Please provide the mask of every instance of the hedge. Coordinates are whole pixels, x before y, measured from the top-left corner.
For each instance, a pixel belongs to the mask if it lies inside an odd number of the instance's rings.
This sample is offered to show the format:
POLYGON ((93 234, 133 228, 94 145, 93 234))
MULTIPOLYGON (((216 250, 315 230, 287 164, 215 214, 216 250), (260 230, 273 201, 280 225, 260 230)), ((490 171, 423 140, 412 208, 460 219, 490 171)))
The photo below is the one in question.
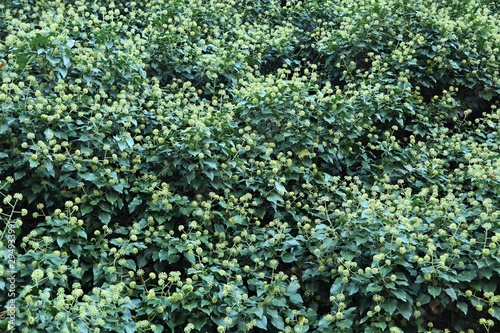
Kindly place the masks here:
POLYGON ((500 109, 500 8, 495 0, 378 0, 248 1, 225 0, 77 1, 14 0, 0 4, 0 228, 4 259, 0 265, 0 304, 5 311, 0 318, 0 328, 14 332, 401 332, 497 332, 500 326, 500 109))

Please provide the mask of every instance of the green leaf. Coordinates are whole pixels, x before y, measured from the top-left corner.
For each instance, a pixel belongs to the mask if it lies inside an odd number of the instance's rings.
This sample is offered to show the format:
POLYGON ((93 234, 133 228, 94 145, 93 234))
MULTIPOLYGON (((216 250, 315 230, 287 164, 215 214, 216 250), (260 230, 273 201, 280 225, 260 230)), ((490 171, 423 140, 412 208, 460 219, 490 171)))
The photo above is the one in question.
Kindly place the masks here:
POLYGON ((348 294, 350 296, 354 294, 359 291, 359 284, 357 283, 349 283, 346 287, 346 291, 348 294))
POLYGON ((52 66, 54 66, 58 64, 61 60, 59 57, 52 57, 52 56, 48 54, 45 56, 46 60, 48 60, 52 66))
POLYGON ((236 225, 237 224, 244 224, 245 218, 245 216, 241 215, 237 215, 233 217, 233 219, 236 225))
POLYGON ((105 195, 106 198, 108 202, 112 203, 110 204, 115 204, 118 198, 118 195, 114 192, 107 192, 105 195))
POLYGON ((267 309, 267 313, 270 317, 271 324, 278 329, 283 330, 284 328, 284 321, 282 317, 281 317, 276 309, 267 309))
POLYGON ((82 238, 87 239, 87 234, 84 230, 80 229, 76 231, 76 234, 82 238))
POLYGON ((133 271, 136 271, 137 267, 137 266, 135 261, 131 259, 128 259, 126 262, 125 267, 133 271))
POLYGON ((467 303, 463 302, 457 302, 457 308, 461 310, 466 316, 468 312, 468 307, 467 303))
POLYGON ((262 205, 260 205, 255 211, 255 216, 261 219, 262 218, 265 216, 266 210, 264 206, 262 205))
POLYGON ((95 174, 91 173, 83 173, 85 174, 80 174, 80 177, 85 180, 92 182, 94 182, 100 178, 95 174))
POLYGON ((401 289, 395 289, 390 292, 396 297, 404 302, 409 301, 407 298, 407 292, 401 289))
POLYGON ((56 239, 57 244, 60 248, 61 247, 69 241, 71 240, 67 237, 62 236, 58 236, 56 239))
POLYGON ((281 258, 284 263, 290 263, 296 261, 296 259, 295 255, 289 252, 286 252, 282 254, 281 258))
POLYGON ((75 166, 71 165, 73 164, 68 163, 64 163, 62 167, 61 166, 61 171, 65 172, 69 172, 74 171, 76 170, 75 166))
POLYGON ((479 91, 479 93, 480 97, 484 98, 486 101, 490 101, 493 97, 493 91, 486 91, 482 90, 484 91, 479 91))
POLYGON ((286 189, 281 183, 276 181, 275 183, 275 187, 279 194, 280 193, 282 192, 287 193, 286 189))
POLYGON ((82 215, 86 215, 91 212, 93 211, 93 206, 89 205, 84 205, 86 206, 81 206, 80 211, 80 212, 82 215))
POLYGON ((254 313, 258 318, 263 318, 264 316, 264 308, 262 307, 256 307, 254 313))
POLYGON ((80 321, 76 323, 76 325, 79 329, 80 332, 87 332, 89 329, 88 324, 84 321, 80 321))
POLYGON ((9 127, 9 124, 5 123, 1 125, 0 126, 0 134, 2 134, 8 131, 9 127))
POLYGON ((404 302, 406 303, 399 303, 398 308, 400 314, 407 320, 409 320, 413 313, 413 309, 411 304, 408 302, 404 302))
POLYGON ((450 287, 450 288, 445 289, 446 295, 447 293, 450 297, 452 301, 458 300, 457 299, 457 295, 454 289, 450 287))
POLYGON ((129 210, 131 213, 135 211, 139 205, 143 202, 142 199, 138 198, 139 197, 134 197, 130 203, 128 205, 129 210))
POLYGON ((193 323, 195 329, 199 331, 201 330, 206 323, 207 321, 207 317, 197 315, 199 316, 194 316, 193 323))
POLYGON ((395 299, 389 299, 389 300, 385 302, 380 306, 385 310, 386 310, 389 315, 392 315, 395 311, 398 305, 398 301, 395 299))
POLYGON ((105 46, 109 49, 111 49, 113 46, 114 45, 113 41, 109 40, 105 40, 104 43, 105 46))
POLYGON ((277 193, 274 191, 273 191, 267 196, 267 200, 275 204, 277 204, 279 202, 283 202, 283 198, 277 193))
POLYGON ((203 164, 213 169, 217 169, 217 163, 213 160, 205 160, 204 159, 203 164))
POLYGON ((80 257, 81 253, 83 249, 83 247, 79 244, 70 244, 70 249, 73 254, 74 254, 78 257, 80 257))
POLYGON ((427 304, 431 301, 431 297, 426 293, 421 293, 417 296, 417 300, 416 301, 422 304, 427 304))
MULTIPOLYGON (((136 324, 135 322, 127 322, 124 327, 126 333, 132 333, 136 332, 137 329, 136 324)), ((154 332, 158 331, 156 330, 156 328, 154 332)))
POLYGON ((345 287, 345 285, 342 281, 342 277, 341 279, 340 277, 335 280, 330 289, 330 295, 335 296, 343 292, 345 287))
POLYGON ((118 141, 118 146, 120 150, 120 151, 124 151, 127 147, 127 143, 123 141, 118 141))
POLYGON ((14 173, 14 178, 15 180, 19 180, 20 179, 26 175, 26 171, 24 170, 19 171, 14 173))
POLYGON ((55 177, 54 165, 53 164, 51 161, 45 161, 43 165, 44 165, 45 169, 47 172, 51 177, 55 177))
POLYGON ((354 323, 352 318, 347 318, 340 321, 335 325, 340 328, 344 331, 347 329, 352 328, 354 323))
POLYGON ((288 296, 291 303, 295 304, 296 305, 301 305, 303 302, 303 300, 300 294, 298 293, 293 293, 288 296))
POLYGON ((479 271, 479 276, 482 277, 483 277, 489 280, 493 274, 493 271, 491 267, 481 267, 479 271))
POLYGON ((202 173, 204 174, 212 181, 214 180, 214 176, 215 176, 214 172, 211 170, 203 170, 202 173))
POLYGON ((356 254, 352 252, 342 251, 341 250, 340 254, 342 258, 349 261, 353 260, 356 256, 356 254))
POLYGON ((483 281, 481 284, 481 290, 484 292, 495 292, 498 286, 497 282, 495 280, 491 281, 492 280, 488 281, 483 281))
POLYGON ((285 307, 287 303, 285 298, 283 297, 277 297, 279 298, 274 298, 271 300, 271 304, 277 307, 285 307))
POLYGON ((192 184, 194 179, 196 178, 196 173, 193 171, 192 171, 188 173, 187 174, 185 177, 187 184, 192 184))
POLYGON ((184 304, 183 305, 183 309, 185 309, 189 311, 191 311, 195 308, 198 307, 198 303, 196 302, 190 302, 192 303, 184 304))
POLYGON ((479 305, 484 306, 485 304, 485 302, 481 299, 475 298, 471 298, 470 301, 472 305, 473 306, 475 307, 479 305))
POLYGON ((461 272, 456 276, 459 281, 469 282, 473 280, 477 275, 476 271, 465 271, 461 272))
POLYGON ((40 164, 39 162, 31 159, 29 159, 29 164, 30 168, 33 168, 31 169, 37 168, 40 164))
POLYGON ((126 140, 125 138, 127 145, 131 148, 133 148, 134 144, 134 141, 132 137, 126 137, 126 140))
POLYGON ((198 276, 204 281, 210 284, 214 281, 214 275, 210 274, 203 274, 198 276))
POLYGON ((263 330, 267 331, 267 325, 268 321, 266 316, 262 316, 261 318, 255 319, 254 318, 255 322, 256 327, 257 327, 263 330))
POLYGON ((437 297, 439 296, 442 290, 442 288, 438 286, 434 286, 430 285, 429 284, 428 289, 429 294, 436 298, 437 297))
POLYGON ((297 239, 299 237, 293 238, 286 241, 284 245, 286 249, 287 249, 302 245, 301 244, 301 242, 297 239))
POLYGON ((110 214, 106 212, 101 212, 103 211, 99 212, 98 217, 101 221, 103 223, 107 225, 110 222, 111 218, 111 214, 110 214))
POLYGON ((151 256, 146 252, 140 252, 140 256, 139 254, 136 258, 138 267, 141 268, 145 266, 149 262, 149 258, 147 257, 151 256))
POLYGON ((59 73, 61 78, 65 78, 66 77, 68 73, 68 69, 63 67, 58 67, 54 69, 59 73))
MULTIPOLYGON (((309 325, 302 325, 296 324, 294 327, 294 332, 297 333, 304 333, 309 332, 309 325)), ((324 331, 323 331, 323 332, 327 333, 324 331)))
POLYGON ((63 54, 63 63, 65 67, 65 68, 69 68, 71 66, 71 62, 69 54, 63 54))
POLYGON ((371 293, 374 292, 378 292, 382 290, 383 289, 382 286, 381 286, 376 283, 371 283, 367 286, 366 291, 367 292, 371 293))
POLYGON ((169 254, 167 257, 167 262, 168 260, 169 264, 173 264, 179 261, 180 260, 180 256, 176 254, 169 254))
POLYGON ((158 253, 158 259, 161 261, 163 261, 167 259, 168 255, 169 255, 167 250, 163 249, 161 249, 158 253))
POLYGON ((500 321, 500 306, 496 306, 496 305, 492 307, 493 311, 493 313, 490 313, 491 316, 496 319, 500 321))

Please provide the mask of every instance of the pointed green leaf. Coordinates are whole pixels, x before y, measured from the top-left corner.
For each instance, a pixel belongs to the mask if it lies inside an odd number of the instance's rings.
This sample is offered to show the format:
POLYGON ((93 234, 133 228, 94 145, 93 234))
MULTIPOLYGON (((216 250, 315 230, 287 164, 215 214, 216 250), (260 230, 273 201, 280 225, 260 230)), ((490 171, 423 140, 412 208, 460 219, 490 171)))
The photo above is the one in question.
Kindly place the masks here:
POLYGON ((163 261, 167 259, 169 255, 168 251, 164 249, 161 249, 158 253, 158 259, 161 261, 163 261))
POLYGON ((80 229, 76 231, 76 234, 80 237, 86 239, 87 239, 87 234, 84 230, 80 229))
POLYGON ((34 168, 38 167, 40 163, 37 161, 30 159, 29 158, 29 162, 30 168, 34 168))
POLYGON ((206 317, 202 315, 203 316, 195 316, 193 320, 193 324, 195 329, 199 331, 201 330, 207 321, 207 319, 206 317))
POLYGON ((134 197, 130 203, 129 202, 128 207, 130 212, 134 212, 137 208, 137 206, 138 206, 142 203, 142 199, 138 198, 139 197, 134 197))
POLYGON ((284 328, 284 321, 282 317, 281 317, 276 309, 269 309, 268 308, 267 313, 270 317, 271 324, 275 327, 280 330, 283 330, 284 328))
POLYGON ((417 296, 417 300, 416 301, 422 304, 427 304, 431 301, 431 297, 427 294, 425 293, 421 293, 417 296))
POLYGON ((256 327, 257 327, 265 331, 267 331, 267 317, 265 316, 260 317, 262 318, 256 319, 255 318, 255 323, 256 327))
POLYGON ((468 282, 472 281, 477 275, 476 271, 464 271, 462 272, 455 277, 460 281, 463 281, 468 282))
POLYGON ((109 213, 105 212, 101 212, 98 214, 98 218, 102 221, 101 222, 107 225, 110 221, 111 219, 111 215, 109 213))
POLYGON ((68 237, 58 236, 56 239, 56 241, 59 247, 61 247, 70 240, 68 237))
POLYGON ((434 297, 438 297, 440 295, 442 288, 438 286, 434 286, 430 285, 429 284, 428 289, 429 294, 433 296, 434 297))
POLYGON ((134 141, 132 137, 127 137, 126 140, 127 145, 131 148, 134 146, 134 141))
POLYGON ((282 256, 281 258, 284 263, 290 263, 295 261, 296 259, 295 255, 289 252, 285 252, 282 256))
POLYGON ((217 163, 213 160, 204 160, 203 163, 204 165, 208 166, 213 169, 217 169, 217 163))
POLYGON ((300 294, 299 293, 296 293, 289 295, 289 298, 290 302, 296 305, 301 305, 303 302, 303 300, 300 294))
POLYGON ((392 299, 392 298, 382 304, 381 307, 385 310, 386 310, 389 315, 392 315, 395 311, 398 305, 398 301, 396 299, 392 299))
POLYGON ((452 301, 458 300, 457 299, 457 295, 454 289, 450 287, 450 288, 445 289, 446 295, 447 293, 450 297, 452 301))
POLYGON ((83 173, 85 174, 81 174, 80 177, 85 180, 92 182, 94 182, 100 178, 96 175, 92 173, 83 173))
POLYGON ((120 150, 120 151, 124 151, 125 150, 127 146, 126 142, 122 141, 120 141, 118 142, 118 146, 120 150))
MULTIPOLYGON (((155 323, 155 327, 153 331, 155 333, 160 333, 165 332, 164 327, 160 324, 155 323)), ((134 331, 136 330, 135 323, 134 325, 134 331)))
POLYGON ((115 204, 116 200, 117 202, 118 196, 115 192, 107 192, 105 195, 106 198, 108 202, 112 203, 110 204, 115 204))
POLYGON ((285 193, 287 192, 285 187, 279 182, 275 182, 275 187, 278 192, 279 193, 283 193, 281 192, 285 193))
POLYGON ((283 198, 277 193, 274 191, 267 196, 267 200, 275 204, 277 204, 279 202, 283 202, 283 198))
POLYGON ((468 312, 468 307, 467 303, 463 302, 457 302, 457 308, 461 310, 466 316, 468 312))
POLYGON ((492 309, 493 309, 493 313, 490 313, 491 316, 500 321, 500 306, 493 306, 492 309))
POLYGON ((412 315, 413 311, 412 305, 408 302, 402 303, 400 302, 397 308, 398 308, 399 312, 405 319, 409 320, 412 315))
POLYGON ((47 172, 51 177, 55 177, 54 165, 53 164, 51 161, 45 161, 43 165, 44 165, 45 169, 47 172))
POLYGON ((390 292, 396 297, 401 300, 405 302, 409 300, 407 298, 407 294, 404 290, 400 289, 395 289, 390 292))
POLYGON ((245 220, 245 216, 241 215, 237 215, 233 217, 233 219, 236 225, 237 224, 243 224, 245 220))

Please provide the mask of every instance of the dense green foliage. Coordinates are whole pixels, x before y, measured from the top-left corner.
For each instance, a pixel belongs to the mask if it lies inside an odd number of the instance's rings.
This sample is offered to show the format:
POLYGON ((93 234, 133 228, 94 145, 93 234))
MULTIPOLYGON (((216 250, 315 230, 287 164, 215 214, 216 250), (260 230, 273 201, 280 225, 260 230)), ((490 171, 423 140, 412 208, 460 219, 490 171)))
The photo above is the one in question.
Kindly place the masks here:
MULTIPOLYGON (((0 227, 2 246, 7 249, 8 221, 15 223, 17 267, 15 332, 494 332, 500 330, 500 109, 500 8, 495 0, 375 0, 255 1, 223 0, 76 1, 14 0, 0 3, 0 227)), ((0 306, 8 304, 7 250, 0 269, 0 306)), ((7 328, 8 317, 0 325, 7 328)))

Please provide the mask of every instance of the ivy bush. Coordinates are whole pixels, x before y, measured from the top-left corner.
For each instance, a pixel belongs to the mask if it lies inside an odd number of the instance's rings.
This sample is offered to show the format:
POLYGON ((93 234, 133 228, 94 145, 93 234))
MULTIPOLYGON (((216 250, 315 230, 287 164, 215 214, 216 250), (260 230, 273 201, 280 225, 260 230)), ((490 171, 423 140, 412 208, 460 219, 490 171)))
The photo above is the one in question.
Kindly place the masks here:
POLYGON ((493 332, 500 326, 500 146, 499 74, 500 14, 496 1, 412 0, 236 1, 232 0, 72 1, 15 0, 0 5, 0 208, 3 260, 0 266, 0 304, 6 308, 9 300, 8 227, 14 222, 16 239, 16 316, 14 325, 5 317, 0 323, 3 329, 19 332, 493 332))

